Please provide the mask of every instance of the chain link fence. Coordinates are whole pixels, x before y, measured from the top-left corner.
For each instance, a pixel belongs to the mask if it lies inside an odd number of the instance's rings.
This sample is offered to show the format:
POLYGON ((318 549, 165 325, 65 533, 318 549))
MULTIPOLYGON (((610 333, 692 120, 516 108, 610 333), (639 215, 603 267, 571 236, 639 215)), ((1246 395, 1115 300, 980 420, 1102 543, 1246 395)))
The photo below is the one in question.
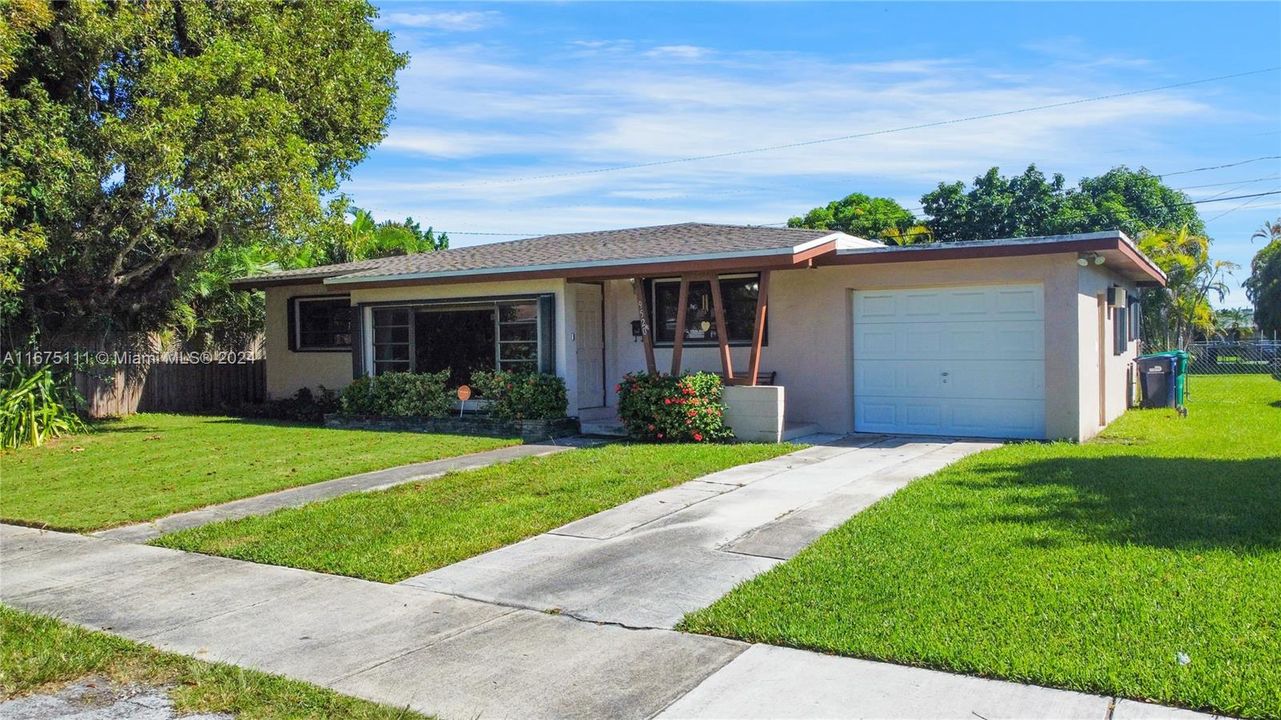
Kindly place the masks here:
POLYGON ((1142 346, 1144 355, 1177 349, 1185 350, 1190 356, 1186 380, 1187 405, 1194 407, 1198 401, 1247 401, 1258 396, 1260 385, 1281 380, 1281 341, 1265 338, 1242 340, 1218 340, 1193 342, 1182 348, 1163 347, 1162 343, 1145 341, 1142 346))

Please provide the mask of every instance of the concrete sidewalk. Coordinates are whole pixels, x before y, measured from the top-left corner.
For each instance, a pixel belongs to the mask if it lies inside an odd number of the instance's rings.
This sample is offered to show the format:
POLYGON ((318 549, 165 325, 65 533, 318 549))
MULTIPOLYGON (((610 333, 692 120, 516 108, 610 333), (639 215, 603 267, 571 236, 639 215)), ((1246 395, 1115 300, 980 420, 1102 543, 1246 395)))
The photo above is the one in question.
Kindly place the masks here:
POLYGON ((347 694, 446 718, 676 718, 789 717, 1084 718, 1102 720, 1200 716, 1188 712, 1077 693, 660 630, 633 630, 463 599, 404 585, 389 585, 88 537, 0 525, 0 601, 17 608, 50 615, 205 660, 228 662, 315 683, 347 694))
POLYGON ((162 535, 219 521, 267 514, 283 508, 298 507, 309 503, 355 492, 370 492, 405 484, 439 477, 449 472, 477 469, 522 458, 552 454, 573 448, 601 444, 601 441, 583 438, 567 439, 519 445, 431 461, 400 466, 287 489, 159 518, 155 520, 98 531, 95 536, 136 543, 144 543, 162 535))
POLYGON ((859 511, 914 480, 972 453, 995 447, 1000 443, 874 436, 828 437, 823 444, 770 460, 730 468, 636 500, 529 539, 407 580, 403 584, 476 600, 538 610, 561 612, 580 619, 639 628, 671 628, 687 613, 709 605, 737 585, 788 558, 859 511))

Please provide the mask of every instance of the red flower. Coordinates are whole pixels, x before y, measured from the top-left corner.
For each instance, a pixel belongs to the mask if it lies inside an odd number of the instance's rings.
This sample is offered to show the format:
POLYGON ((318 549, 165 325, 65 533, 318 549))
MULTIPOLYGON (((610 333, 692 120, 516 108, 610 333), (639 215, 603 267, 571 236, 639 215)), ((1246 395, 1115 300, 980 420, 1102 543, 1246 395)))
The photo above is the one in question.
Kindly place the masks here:
POLYGON ((690 409, 692 410, 687 411, 687 415, 690 417, 694 417, 697 415, 697 411, 690 409))
POLYGON ((662 433, 658 433, 657 435, 657 439, 663 439, 664 435, 662 433))
POLYGON ((665 405, 669 405, 673 402, 671 398, 664 398, 664 403, 665 405))
POLYGON ((703 435, 700 433, 695 432, 697 433, 694 433, 693 437, 696 442, 701 442, 703 439, 703 435))

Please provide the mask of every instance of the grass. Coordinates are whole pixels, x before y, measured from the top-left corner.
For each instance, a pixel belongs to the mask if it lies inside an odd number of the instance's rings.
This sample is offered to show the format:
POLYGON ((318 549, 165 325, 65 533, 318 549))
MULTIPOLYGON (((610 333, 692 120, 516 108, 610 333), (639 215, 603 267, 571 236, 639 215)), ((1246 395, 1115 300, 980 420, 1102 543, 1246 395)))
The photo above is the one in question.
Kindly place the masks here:
POLYGON ((367 471, 481 451, 517 443, 513 440, 426 434, 339 430, 301 424, 189 415, 140 414, 126 419, 97 423, 92 433, 65 437, 47 446, 0 453, 0 521, 74 531, 87 531, 148 520, 178 512, 367 471))
POLYGON ((400 710, 345 696, 317 686, 223 664, 213 664, 163 652, 107 634, 68 625, 48 617, 31 614, 0 606, 0 700, 35 692, 50 691, 85 676, 103 676, 120 683, 172 686, 170 696, 178 713, 228 713, 244 718, 350 718, 364 720, 389 720, 395 718, 422 718, 409 710, 400 710))
POLYGON ((154 545, 387 582, 397 582, 549 530, 641 496, 731 466, 758 461, 799 449, 799 445, 771 444, 703 445, 638 445, 617 444, 516 461, 377 492, 351 495, 258 517, 223 522, 163 536, 154 545))
POLYGON ((688 615, 680 627, 691 631, 1187 706, 1249 717, 1281 718, 1281 384, 1266 376, 1197 377, 1186 420, 1167 410, 1130 411, 1092 443, 1016 444, 977 455, 911 485, 833 531, 791 560, 744 584, 708 608, 688 615))

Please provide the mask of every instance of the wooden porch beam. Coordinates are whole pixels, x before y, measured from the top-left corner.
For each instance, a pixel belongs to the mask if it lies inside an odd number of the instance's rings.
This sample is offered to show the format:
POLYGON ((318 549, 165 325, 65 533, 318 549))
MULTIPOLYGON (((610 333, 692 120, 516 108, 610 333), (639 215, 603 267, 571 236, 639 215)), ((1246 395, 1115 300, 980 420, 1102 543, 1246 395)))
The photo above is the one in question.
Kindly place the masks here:
POLYGON ((648 304, 645 295, 644 278, 638 277, 632 279, 640 319, 642 338, 647 370, 651 374, 656 374, 657 371, 651 327, 649 320, 648 304))
POLYGON ((724 310, 723 299, 718 277, 712 274, 709 278, 711 292, 712 306, 725 384, 731 384, 735 381, 724 310))
POLYGON ((687 319, 689 280, 688 276, 682 275, 680 279, 675 332, 673 343, 671 363, 671 375, 676 376, 680 375, 684 336, 687 319))
POLYGON ((762 270, 760 274, 757 303, 748 371, 744 384, 755 387, 758 378, 768 304, 768 293, 770 274, 770 270, 762 270))

